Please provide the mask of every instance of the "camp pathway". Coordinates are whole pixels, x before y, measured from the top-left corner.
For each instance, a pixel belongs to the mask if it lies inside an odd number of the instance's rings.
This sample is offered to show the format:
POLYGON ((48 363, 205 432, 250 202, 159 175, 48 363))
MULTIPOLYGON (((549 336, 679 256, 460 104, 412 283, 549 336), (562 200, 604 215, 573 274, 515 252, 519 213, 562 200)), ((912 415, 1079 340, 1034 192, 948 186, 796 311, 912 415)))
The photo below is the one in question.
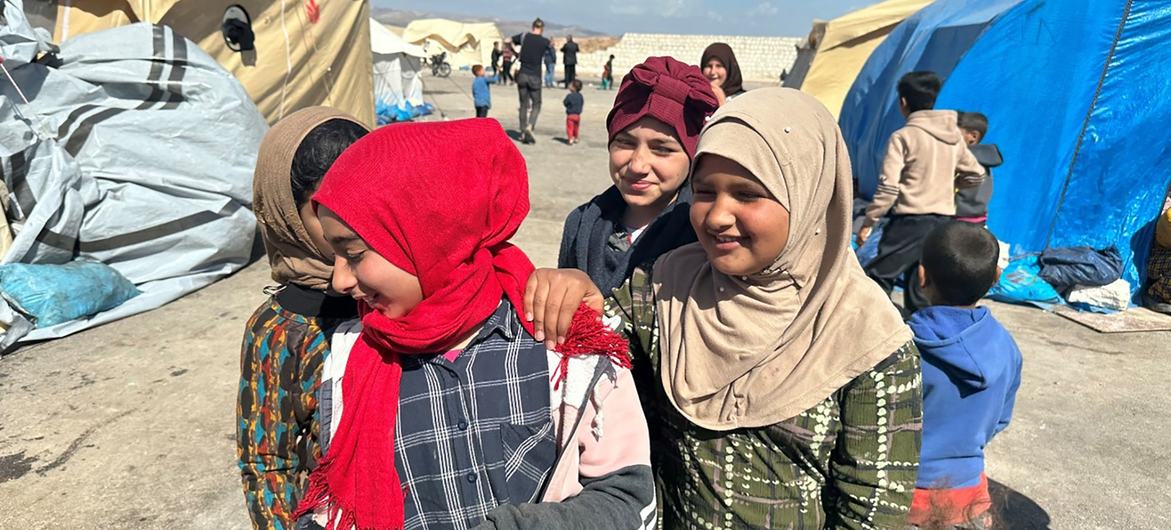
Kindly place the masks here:
MULTIPOLYGON (((241 336, 246 320, 264 297, 261 289, 270 283, 267 264, 260 260, 230 278, 155 311, 52 342, 24 347, 0 361, 0 528, 147 528, 248 529, 235 459, 234 420, 241 336)), ((989 447, 989 476, 1000 485, 993 494, 1009 505, 1012 529, 1171 528, 1171 501, 1165 481, 1171 474, 1171 399, 1167 392, 1171 333, 1101 335, 1062 318, 1033 309, 992 304, 993 310, 1015 336, 1025 356, 1024 375, 1012 426, 989 447)), ((564 136, 563 89, 546 89, 535 145, 520 145, 530 170, 532 213, 516 239, 540 267, 554 265, 564 217, 570 209, 607 187, 604 122, 613 94, 586 87, 581 145, 569 146, 552 138, 564 136)), ((450 119, 472 116, 469 74, 458 72, 447 80, 427 77, 428 97, 450 119)), ((500 118, 506 129, 516 130, 516 88, 494 86, 492 116, 500 118)))

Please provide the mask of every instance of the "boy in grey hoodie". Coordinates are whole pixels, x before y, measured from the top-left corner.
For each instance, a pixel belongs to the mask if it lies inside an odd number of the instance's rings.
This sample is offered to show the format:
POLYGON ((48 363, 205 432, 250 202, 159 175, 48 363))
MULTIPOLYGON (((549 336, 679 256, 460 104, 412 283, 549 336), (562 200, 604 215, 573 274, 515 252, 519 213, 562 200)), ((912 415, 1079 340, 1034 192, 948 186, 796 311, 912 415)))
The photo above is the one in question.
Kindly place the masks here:
POLYGON ((934 72, 911 72, 901 78, 898 85, 901 110, 908 123, 891 136, 873 200, 866 209, 863 224, 856 237, 859 247, 865 242, 875 224, 889 213, 891 217, 880 240, 876 257, 865 266, 866 273, 889 293, 901 276, 905 289, 904 307, 907 315, 928 304, 915 278, 925 236, 941 223, 955 217, 955 189, 981 185, 984 177, 984 169, 969 150, 958 127, 956 111, 934 110, 935 101, 943 83, 934 72))

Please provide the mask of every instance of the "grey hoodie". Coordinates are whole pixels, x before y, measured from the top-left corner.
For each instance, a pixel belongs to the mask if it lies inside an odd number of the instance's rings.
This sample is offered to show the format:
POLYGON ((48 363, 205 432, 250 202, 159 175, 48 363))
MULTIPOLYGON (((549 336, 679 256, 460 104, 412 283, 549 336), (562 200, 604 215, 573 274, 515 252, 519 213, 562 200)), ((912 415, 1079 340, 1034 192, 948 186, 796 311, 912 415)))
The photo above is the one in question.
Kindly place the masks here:
POLYGON ((956 215, 955 202, 955 188, 977 186, 982 183, 985 171, 969 150, 957 125, 957 112, 945 110, 926 110, 912 113, 908 118, 906 126, 893 133, 889 142, 873 201, 866 210, 864 223, 870 227, 889 212, 899 215, 934 214, 952 216, 956 215))

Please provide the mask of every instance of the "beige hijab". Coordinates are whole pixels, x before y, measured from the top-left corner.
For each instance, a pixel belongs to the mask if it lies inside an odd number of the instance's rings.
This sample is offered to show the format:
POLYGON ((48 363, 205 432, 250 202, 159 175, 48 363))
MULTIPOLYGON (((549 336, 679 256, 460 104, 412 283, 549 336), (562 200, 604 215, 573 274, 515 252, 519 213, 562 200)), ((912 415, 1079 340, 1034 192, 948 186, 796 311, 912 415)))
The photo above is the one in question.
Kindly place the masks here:
POLYGON ((703 130, 696 157, 718 155, 737 162, 756 176, 790 213, 789 242, 772 266, 752 276, 730 278, 712 267, 699 243, 679 248, 658 261, 653 272, 661 337, 661 377, 667 395, 679 412, 698 426, 715 430, 765 426, 786 420, 812 407, 911 340, 912 334, 882 290, 866 276, 850 250, 851 171, 845 143, 830 113, 813 98, 793 89, 765 88, 747 92, 721 108, 703 130))
POLYGON ((317 106, 299 110, 287 116, 271 128, 263 138, 259 151, 253 182, 254 208, 272 271, 273 280, 282 284, 291 283, 312 289, 324 291, 329 287, 332 274, 332 265, 313 243, 303 224, 292 194, 290 179, 293 157, 306 135, 318 126, 333 119, 342 119, 361 125, 358 119, 332 108, 317 106))

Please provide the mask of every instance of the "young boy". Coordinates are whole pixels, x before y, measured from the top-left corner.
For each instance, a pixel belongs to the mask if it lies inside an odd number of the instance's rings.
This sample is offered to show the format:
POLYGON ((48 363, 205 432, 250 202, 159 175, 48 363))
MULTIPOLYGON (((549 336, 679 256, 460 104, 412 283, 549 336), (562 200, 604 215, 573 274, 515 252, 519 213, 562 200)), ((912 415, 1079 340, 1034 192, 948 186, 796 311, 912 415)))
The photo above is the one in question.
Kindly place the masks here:
POLYGON ((955 200, 957 220, 982 225, 986 223, 988 207, 993 190, 991 168, 1000 165, 999 152, 994 145, 982 143, 988 129, 988 120, 984 114, 977 112, 958 112, 958 125, 966 142, 973 154, 985 169, 985 179, 980 186, 957 189, 955 200))
POLYGON ((486 77, 484 69, 482 65, 474 65, 471 70, 475 76, 472 85, 472 93, 475 107, 476 117, 480 118, 487 117, 491 104, 491 95, 489 84, 497 83, 497 76, 486 77))
POLYGON ((875 224, 888 213, 892 214, 879 243, 876 257, 865 266, 866 273, 889 293, 901 276, 905 287, 904 308, 907 315, 928 304, 915 281, 916 266, 922 253, 922 240, 933 228, 955 216, 955 187, 979 186, 985 172, 962 139, 955 111, 933 110, 942 82, 934 72, 912 72, 903 76, 898 83, 900 109, 907 120, 906 125, 892 134, 873 200, 866 210, 862 226, 857 235, 858 247, 865 242, 875 224))
POLYGON ((1022 354, 1008 331, 1000 325, 987 308, 975 305, 997 279, 998 240, 980 225, 952 221, 935 228, 924 240, 922 262, 918 269, 918 283, 932 305, 917 312, 908 321, 921 355, 924 399, 923 432, 919 471, 909 522, 920 527, 939 528, 988 528, 991 517, 987 480, 984 471, 984 447, 1009 424, 1021 379, 1022 354))
POLYGON ((604 66, 602 77, 601 89, 605 90, 609 90, 612 88, 613 80, 613 62, 615 58, 615 55, 611 54, 604 66))
POLYGON ((580 80, 573 80, 570 84, 570 91, 566 96, 563 102, 567 112, 566 124, 567 140, 570 145, 578 144, 578 138, 580 127, 581 115, 584 109, 584 97, 580 92, 582 88, 582 84, 580 80))

